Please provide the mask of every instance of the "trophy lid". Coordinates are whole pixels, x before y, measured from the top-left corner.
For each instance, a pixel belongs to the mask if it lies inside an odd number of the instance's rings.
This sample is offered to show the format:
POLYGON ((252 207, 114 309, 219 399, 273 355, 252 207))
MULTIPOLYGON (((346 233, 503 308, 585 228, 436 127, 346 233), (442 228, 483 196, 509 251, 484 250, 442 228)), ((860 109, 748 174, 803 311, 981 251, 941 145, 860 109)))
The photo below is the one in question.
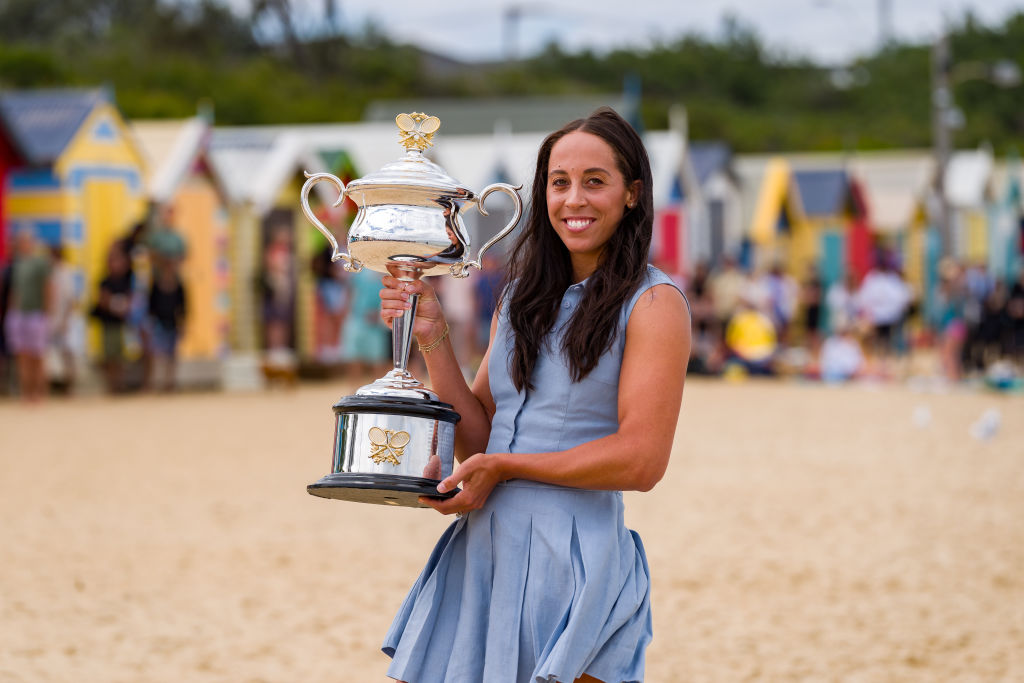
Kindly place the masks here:
POLYGON ((441 167, 424 156, 423 152, 433 144, 432 139, 442 123, 438 118, 421 113, 403 114, 396 115, 396 123, 399 129, 400 144, 406 148, 406 154, 400 159, 384 166, 378 171, 348 183, 349 192, 388 188, 419 189, 464 199, 474 198, 474 192, 462 186, 460 182, 448 175, 441 167))

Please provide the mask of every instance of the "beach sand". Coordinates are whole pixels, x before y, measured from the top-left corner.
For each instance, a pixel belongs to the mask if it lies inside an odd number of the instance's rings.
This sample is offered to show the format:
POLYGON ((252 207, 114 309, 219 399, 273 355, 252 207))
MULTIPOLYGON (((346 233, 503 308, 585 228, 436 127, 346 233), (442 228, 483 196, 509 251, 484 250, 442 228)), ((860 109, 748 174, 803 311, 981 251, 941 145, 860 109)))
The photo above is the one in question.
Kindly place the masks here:
MULTIPOLYGON (((644 539, 652 570, 655 638, 647 654, 648 682, 815 681, 1024 681, 1024 398, 965 391, 921 393, 899 386, 832 388, 809 383, 689 381, 669 472, 652 493, 626 493, 627 521, 644 539), (970 425, 991 408, 1001 412, 1001 427, 986 441, 970 436, 970 425)), ((391 618, 448 519, 429 510, 381 507, 314 498, 304 488, 330 470, 334 399, 353 390, 350 384, 313 384, 255 394, 191 394, 123 398, 84 397, 32 407, 5 400, 0 411, 0 682, 276 682, 383 681, 387 660, 378 647, 391 618)))

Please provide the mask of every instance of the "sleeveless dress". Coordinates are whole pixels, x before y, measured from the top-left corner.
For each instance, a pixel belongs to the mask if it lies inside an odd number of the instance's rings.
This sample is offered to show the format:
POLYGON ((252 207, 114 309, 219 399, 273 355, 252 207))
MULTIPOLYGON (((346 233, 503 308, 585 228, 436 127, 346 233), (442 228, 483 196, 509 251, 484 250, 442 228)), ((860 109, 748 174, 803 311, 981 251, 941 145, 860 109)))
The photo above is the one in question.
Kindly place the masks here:
MULTIPOLYGON (((608 683, 644 680, 644 652, 652 637, 648 564, 639 535, 624 527, 622 491, 585 490, 512 479, 497 485, 482 508, 459 517, 443 534, 394 619, 381 649, 393 659, 386 675, 412 683, 570 683, 585 673, 608 683)), ((646 278, 621 311, 618 335, 592 372, 574 384, 559 349, 564 327, 581 299, 587 281, 573 285, 565 292, 549 345, 540 354, 533 373, 534 390, 519 392, 510 379, 507 362, 513 344, 507 314, 501 313, 488 366, 490 387, 496 406, 487 451, 531 453, 563 450, 614 433, 618 428, 618 386, 628 318, 637 300, 655 284, 675 284, 665 275, 649 265, 646 278)))

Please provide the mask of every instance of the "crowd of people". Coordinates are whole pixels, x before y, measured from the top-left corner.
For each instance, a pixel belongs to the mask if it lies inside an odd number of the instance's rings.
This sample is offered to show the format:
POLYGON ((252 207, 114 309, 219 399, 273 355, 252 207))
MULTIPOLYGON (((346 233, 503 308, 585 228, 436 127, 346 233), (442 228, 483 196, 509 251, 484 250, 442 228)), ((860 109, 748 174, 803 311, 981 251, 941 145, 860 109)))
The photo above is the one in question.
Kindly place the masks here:
MULTIPOLYGON (((934 296, 927 302, 908 284, 892 254, 880 254, 876 265, 860 279, 851 274, 828 285, 813 271, 799 281, 779 265, 755 272, 727 255, 712 267, 701 262, 689 278, 681 278, 693 310, 694 344, 690 372, 712 375, 796 375, 833 382, 862 378, 898 378, 908 373, 908 360, 916 349, 932 350, 942 376, 951 381, 977 376, 997 385, 1018 381, 1024 370, 1024 269, 1011 282, 992 277, 982 266, 941 261, 934 296)), ((102 332, 98 367, 108 393, 176 389, 178 346, 184 327, 187 298, 181 272, 187 246, 166 211, 154 219, 138 223, 108 249, 105 272, 92 296, 81 296, 61 247, 42 243, 30 230, 19 230, 12 236, 9 260, 0 269, 0 394, 17 394, 36 402, 52 391, 71 393, 85 364, 87 319, 97 320, 102 332)), ((348 274, 326 248, 309 263, 316 285, 314 362, 360 376, 384 374, 392 362, 390 330, 379 320, 378 299, 381 275, 368 270, 348 274)), ((294 328, 296 285, 290 230, 271 231, 261 268, 262 336, 266 368, 287 367, 293 373, 298 363, 294 328)), ((489 252, 482 269, 465 278, 432 278, 447 311, 453 341, 469 375, 484 353, 503 272, 502 258, 489 252)))
POLYGON ((45 245, 31 229, 20 229, 13 234, 11 256, 0 273, 0 394, 17 394, 29 402, 40 401, 52 391, 70 394, 75 390, 81 368, 87 367, 87 320, 98 321, 102 339, 99 366, 106 391, 112 394, 154 389, 172 392, 176 387, 177 347, 185 322, 186 294, 180 270, 186 254, 184 238, 172 227, 170 212, 165 210, 157 219, 136 223, 126 235, 114 241, 106 253, 104 272, 92 296, 85 296, 60 245, 45 245), (139 362, 128 364, 129 355, 139 362))
POLYGON ((760 272, 745 268, 728 256, 713 268, 700 263, 686 284, 693 311, 695 337, 691 372, 728 376, 793 374, 833 382, 862 378, 891 379, 907 375, 907 361, 916 349, 934 350, 941 376, 953 382, 972 376, 1000 384, 1010 383, 1024 371, 1024 270, 1011 282, 993 278, 982 265, 965 266, 949 258, 940 263, 934 296, 927 301, 907 283, 893 254, 880 253, 874 266, 860 279, 851 273, 827 286, 815 271, 799 281, 778 265, 760 272))

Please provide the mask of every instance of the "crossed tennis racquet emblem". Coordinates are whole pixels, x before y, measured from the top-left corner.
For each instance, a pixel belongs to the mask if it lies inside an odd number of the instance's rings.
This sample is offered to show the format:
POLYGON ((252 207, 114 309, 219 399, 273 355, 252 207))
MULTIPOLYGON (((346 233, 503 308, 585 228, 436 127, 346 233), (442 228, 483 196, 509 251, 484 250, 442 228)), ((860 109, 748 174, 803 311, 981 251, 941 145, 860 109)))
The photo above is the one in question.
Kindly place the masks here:
POLYGON ((404 447, 410 442, 410 436, 407 432, 382 429, 378 427, 372 427, 369 431, 369 439, 373 447, 369 456, 377 465, 386 462, 396 466, 400 464, 400 460, 404 454, 404 447))

